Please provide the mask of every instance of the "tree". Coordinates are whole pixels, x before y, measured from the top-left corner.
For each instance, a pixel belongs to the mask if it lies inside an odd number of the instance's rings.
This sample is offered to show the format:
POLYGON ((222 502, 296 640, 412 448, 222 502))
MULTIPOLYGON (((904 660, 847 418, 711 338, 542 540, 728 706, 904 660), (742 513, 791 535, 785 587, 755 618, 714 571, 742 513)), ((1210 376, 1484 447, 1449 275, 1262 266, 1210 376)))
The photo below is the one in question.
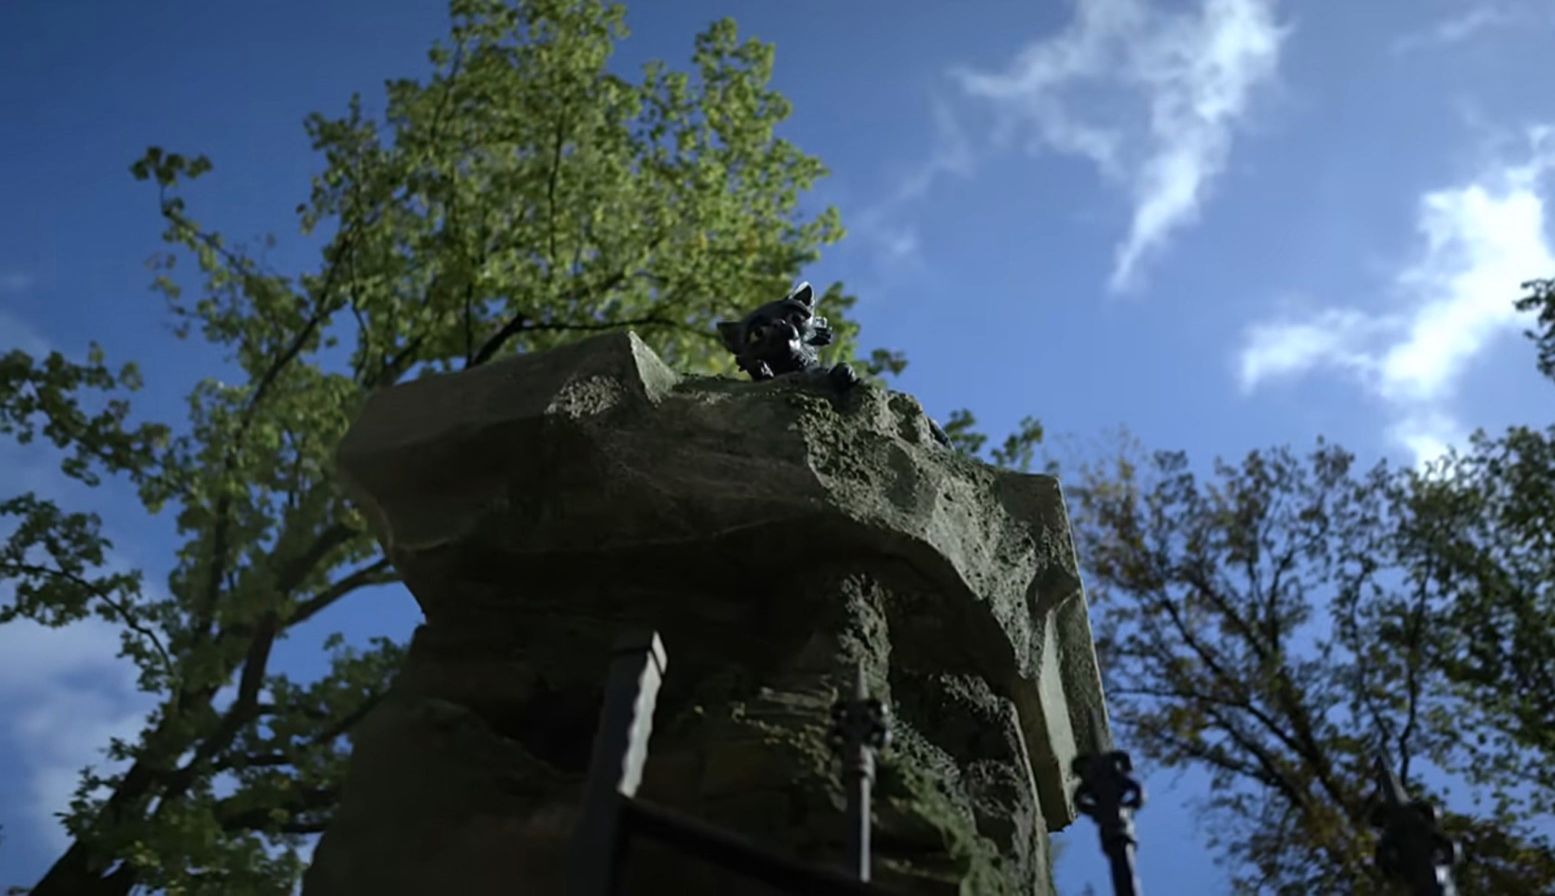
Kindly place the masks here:
MULTIPOLYGON (((1283 448, 1250 452, 1237 464, 1216 461, 1203 477, 1181 452, 1148 452, 1126 438, 1115 454, 1063 465, 1077 543, 1092 603, 1110 712, 1121 743, 1160 769, 1201 769, 1213 784, 1200 806, 1211 825, 1213 847, 1230 867, 1237 892, 1389 893, 1373 864, 1374 761, 1381 755, 1415 795, 1445 806, 1449 776, 1470 784, 1470 800, 1445 815, 1443 826, 1462 846, 1467 862, 1456 872, 1462 893, 1545 893, 1555 886, 1555 846, 1527 824, 1555 807, 1555 533, 1555 430, 1519 426, 1497 436, 1476 432, 1467 448, 1419 471, 1378 466, 1356 471, 1353 455, 1322 441, 1305 457, 1283 448)), ((1539 369, 1555 379, 1555 280, 1531 281, 1518 309, 1537 312, 1539 369)), ((987 459, 1026 469, 1041 432, 1028 426, 987 459)), ((945 427, 957 444, 975 455, 987 443, 969 412, 958 412, 945 427)))
MULTIPOLYGON (((232 375, 193 385, 187 421, 137 422, 125 395, 140 384, 134 365, 111 369, 98 348, 83 362, 11 352, 0 359, 0 431, 25 443, 41 436, 61 452, 63 474, 92 485, 111 475, 133 482, 148 514, 169 509, 182 542, 163 596, 153 595, 140 573, 104 570, 108 542, 98 517, 24 493, 0 504, 14 526, 0 550, 0 578, 15 591, 0 620, 29 619, 59 627, 96 615, 114 622, 156 706, 138 737, 106 745, 119 770, 86 773, 64 823, 74 840, 33 889, 34 896, 126 893, 136 887, 176 893, 289 892, 300 873, 299 842, 328 823, 352 729, 382 695, 401 652, 396 644, 347 645, 331 639, 331 672, 316 681, 295 681, 269 667, 276 638, 365 589, 396 582, 396 574, 336 486, 330 455, 366 394, 409 377, 465 368, 608 329, 634 326, 671 365, 701 372, 726 369, 712 323, 787 291, 799 270, 842 233, 834 210, 806 216, 797 201, 825 169, 774 132, 789 104, 768 86, 774 52, 721 20, 696 38, 690 73, 652 63, 632 82, 606 68, 614 43, 625 34, 622 9, 591 0, 453 0, 451 34, 432 48, 430 78, 389 82, 383 123, 368 117, 355 96, 342 117, 310 116, 305 125, 324 164, 299 212, 301 230, 321 243, 320 267, 290 276, 264 267, 244 247, 192 218, 179 188, 212 168, 206 158, 150 149, 131 170, 156 186, 166 244, 157 279, 183 340, 202 340, 224 350, 232 375), (181 282, 174 263, 192 256, 199 274, 181 282)), ((835 356, 851 358, 858 329, 845 315, 853 300, 834 284, 822 299, 839 337, 835 356)), ((901 356, 877 351, 869 370, 901 369, 901 356)))
POLYGON ((1546 376, 1555 381, 1555 278, 1526 281, 1522 286, 1529 293, 1515 302, 1518 310, 1536 312, 1536 329, 1528 330, 1526 335, 1536 343, 1538 369, 1546 376))
MULTIPOLYGON (((1400 474, 1383 464, 1358 473, 1352 455, 1322 441, 1304 458, 1285 448, 1251 452, 1239 464, 1217 463, 1203 481, 1179 452, 1085 467, 1070 492, 1080 552, 1094 605, 1109 708, 1123 744, 1160 768, 1200 768, 1213 784, 1200 804, 1239 893, 1390 893, 1371 861, 1376 838, 1369 819, 1376 787, 1374 761, 1381 754, 1414 794, 1443 804, 1445 794, 1429 783, 1468 766, 1457 723, 1462 707, 1447 684, 1439 658, 1442 630, 1435 612, 1444 597, 1434 576, 1402 551, 1398 536, 1408 510, 1400 474)), ((1473 859, 1457 872, 1465 893, 1543 893, 1555 882, 1555 848, 1525 828, 1526 815, 1504 805, 1472 814, 1448 812, 1443 825, 1473 859)))
MULTIPOLYGON (((1239 891, 1388 893, 1373 864, 1374 760, 1381 755, 1415 795, 1445 806, 1452 777, 1471 785, 1442 822, 1468 858, 1457 874, 1463 893, 1545 893, 1555 886, 1555 846, 1528 825, 1555 807, 1555 738, 1555 589, 1555 431, 1513 427, 1499 438, 1477 433, 1468 448, 1420 471, 1379 465, 1359 472, 1350 453, 1322 441, 1304 458, 1284 448, 1249 452, 1239 464, 1216 461, 1206 477, 1196 474, 1182 452, 1147 453, 1129 443, 1112 460, 1091 460, 1066 470, 1079 551, 1094 607, 1109 707, 1124 744, 1158 767, 1208 772, 1213 787, 1200 804, 1239 891)), ((1541 280, 1520 308, 1541 307, 1540 368, 1554 376, 1555 292, 1541 280)))
POLYGON ((1044 437, 1043 427, 1035 417, 1027 416, 1022 418, 1015 431, 1011 433, 998 445, 984 452, 989 437, 976 429, 976 417, 969 409, 956 409, 949 414, 943 428, 951 446, 964 453, 984 460, 997 466, 1028 472, 1036 460, 1036 453, 1044 437))
MULTIPOLYGON (((1401 535, 1414 565, 1430 571, 1440 592, 1441 664, 1453 687, 1474 714, 1464 721, 1478 732, 1468 745, 1475 757, 1469 771, 1499 802, 1522 803, 1542 813, 1555 812, 1555 573, 1555 427, 1512 426, 1498 436, 1476 431, 1463 453, 1453 452, 1432 467, 1408 477, 1409 523, 1401 535)), ((1537 312, 1537 329, 1528 333, 1537 345, 1539 370, 1555 381, 1555 280, 1524 283, 1530 294, 1517 302, 1520 310, 1537 312)))

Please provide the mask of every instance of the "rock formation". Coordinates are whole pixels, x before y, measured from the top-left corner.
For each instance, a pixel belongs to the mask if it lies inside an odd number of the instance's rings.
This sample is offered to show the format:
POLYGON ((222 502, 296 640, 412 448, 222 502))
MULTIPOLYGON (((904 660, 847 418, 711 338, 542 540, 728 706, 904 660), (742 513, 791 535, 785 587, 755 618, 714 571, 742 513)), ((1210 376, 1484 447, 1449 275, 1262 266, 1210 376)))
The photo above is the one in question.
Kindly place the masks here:
MULTIPOLYGON (((359 731, 340 810, 305 879, 305 894, 557 894, 613 637, 625 627, 660 631, 670 656, 640 796, 821 864, 843 861, 843 793, 826 737, 830 704, 850 683, 854 660, 864 659, 871 689, 892 708, 894 745, 880 757, 874 831, 875 881, 901 894, 1050 894, 1049 832, 1072 821, 1070 757, 1107 746, 1107 729, 1091 636, 1062 498, 1054 478, 998 470, 939 445, 915 399, 865 383, 843 392, 789 377, 755 383, 675 374, 632 333, 617 333, 451 375, 428 377, 375 394, 339 448, 339 465, 348 487, 426 614, 394 689, 359 731)), ((772 893, 651 849, 633 850, 623 891, 631 896, 772 893)))

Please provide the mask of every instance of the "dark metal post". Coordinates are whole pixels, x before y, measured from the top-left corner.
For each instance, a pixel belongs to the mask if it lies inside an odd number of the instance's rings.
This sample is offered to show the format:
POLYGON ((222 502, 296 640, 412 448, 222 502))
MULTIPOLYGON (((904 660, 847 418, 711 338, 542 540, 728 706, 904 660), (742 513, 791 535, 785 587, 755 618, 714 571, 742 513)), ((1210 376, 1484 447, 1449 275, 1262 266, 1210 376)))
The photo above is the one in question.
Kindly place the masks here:
POLYGON ((875 752, 889 745, 889 724, 884 707, 880 700, 868 696, 864 667, 862 661, 856 667, 852 699, 839 699, 832 707, 833 724, 830 733, 832 741, 842 752, 844 782, 846 789, 850 868, 861 881, 869 881, 871 874, 870 840, 872 787, 875 773, 875 752))
POLYGON ((1075 796, 1076 809, 1092 818, 1098 826, 1102 848, 1109 861, 1115 896, 1138 896, 1140 889, 1134 865, 1134 853, 1137 846, 1130 814, 1141 807, 1144 801, 1143 787, 1132 775, 1132 765, 1127 752, 1112 751, 1102 754, 1085 755, 1074 758, 1073 769, 1080 780, 1075 796))
POLYGON ((570 896, 612 896, 616 886, 616 879, 626 843, 623 816, 624 802, 637 791, 646 757, 656 699, 668 663, 663 645, 655 631, 624 636, 615 646, 582 802, 581 815, 572 839, 568 880, 570 896))
POLYGON ((791 856, 770 850, 740 835, 637 799, 623 800, 625 818, 633 837, 644 837, 672 847, 687 855, 773 886, 782 892, 810 896, 889 896, 886 892, 839 870, 814 866, 791 856))
POLYGON ((1382 830, 1376 852, 1376 865, 1390 878, 1404 882, 1412 896, 1456 896, 1457 891, 1449 869, 1459 858, 1457 845, 1439 830, 1439 815, 1434 806, 1422 800, 1410 801, 1400 781, 1392 771, 1385 754, 1379 753, 1377 759, 1379 803, 1372 815, 1372 824, 1382 830))

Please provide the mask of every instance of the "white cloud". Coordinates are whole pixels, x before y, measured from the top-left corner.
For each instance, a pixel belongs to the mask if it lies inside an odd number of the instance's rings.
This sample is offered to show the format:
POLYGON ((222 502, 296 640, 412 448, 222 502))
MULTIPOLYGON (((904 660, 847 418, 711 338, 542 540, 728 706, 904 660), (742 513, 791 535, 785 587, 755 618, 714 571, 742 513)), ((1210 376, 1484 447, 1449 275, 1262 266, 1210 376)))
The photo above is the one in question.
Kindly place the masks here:
POLYGON ((964 177, 970 176, 974 165, 970 139, 949 105, 940 96, 930 99, 934 136, 933 148, 927 160, 907 175, 898 186, 895 195, 896 202, 904 202, 915 200, 925 195, 936 181, 947 174, 964 177))
POLYGON ((1397 38, 1392 45, 1392 50, 1396 55, 1420 50, 1443 47, 1462 43, 1489 29, 1520 23, 1527 17, 1506 5, 1484 4, 1474 6, 1459 13, 1436 21, 1423 28, 1405 33, 1397 38))
POLYGON ((1256 324, 1248 329, 1238 360, 1239 379, 1247 391, 1272 378, 1298 376, 1316 368, 1340 369, 1356 376, 1367 390, 1390 406, 1396 417, 1389 433, 1423 461, 1463 437, 1462 429, 1446 409, 1463 372, 1499 338, 1520 328, 1523 318, 1512 305, 1520 282, 1555 270, 1555 254, 1547 230, 1544 178, 1555 170, 1555 128, 1537 128, 1529 131, 1527 161, 1496 165, 1468 183, 1427 193, 1420 198, 1416 220, 1421 242, 1415 258, 1395 274, 1391 290, 1402 307, 1385 314, 1357 308, 1326 309, 1303 321, 1283 320, 1256 324))
POLYGON ((1445 455, 1452 446, 1465 444, 1469 434, 1460 423, 1450 415, 1439 410, 1426 409, 1421 411, 1409 413, 1388 427, 1388 436, 1410 453, 1418 467, 1445 455))
MULTIPOLYGON (((93 620, 58 628, 49 628, 25 619, 0 625, 0 699, 11 700, 35 691, 45 682, 56 682, 74 678, 101 680, 114 679, 116 687, 119 679, 133 689, 134 675, 129 663, 117 658, 119 647, 118 628, 104 621, 93 620)), ((8 585, 4 589, 6 601, 11 596, 8 585)))
POLYGON ((895 229, 882 229, 876 236, 881 250, 887 259, 893 261, 901 261, 915 257, 920 245, 915 230, 909 227, 895 229))
POLYGON ((22 271, 6 271, 0 273, 0 294, 9 293, 20 293, 30 290, 36 279, 29 273, 22 271))
POLYGON ((1385 324, 1353 309, 1325 309, 1302 321, 1283 320, 1256 324, 1249 328, 1239 360, 1239 381, 1244 392, 1250 392, 1264 380, 1297 374, 1319 365, 1345 369, 1363 376, 1373 376, 1378 365, 1368 353, 1366 345, 1385 324))
POLYGON ((1520 282, 1555 268, 1555 262, 1544 235, 1544 203, 1528 184, 1497 191, 1477 182, 1464 188, 1434 192, 1423 198, 1420 225, 1427 245, 1423 260, 1400 274, 1399 287, 1422 295, 1404 338, 1390 347, 1382 358, 1381 387, 1384 396, 1395 400, 1430 401, 1446 397, 1454 381, 1494 335, 1516 328, 1519 318, 1510 298, 1520 282))
POLYGON ((933 129, 931 150, 925 159, 911 168, 897 180, 883 200, 858 212, 854 220, 859 233, 873 246, 879 266, 889 268, 915 264, 919 259, 920 242, 909 208, 924 198, 938 182, 947 176, 970 177, 974 169, 975 160, 969 137, 951 107, 939 97, 933 97, 930 104, 933 129))
MULTIPOLYGON (((101 618, 93 617, 54 629, 23 618, 0 624, 0 734, 19 760, 5 773, 26 796, 23 803, 10 807, 13 821, 27 824, 47 847, 56 852, 68 845, 68 836, 57 816, 68 810, 83 768, 91 765, 104 772, 115 768, 103 754, 112 737, 130 738, 139 732, 153 699, 137 688, 137 670, 131 661, 121 657, 120 627, 101 618)), ((13 447, 0 453, 0 495, 30 490, 58 500, 73 487, 48 465, 37 463, 37 457, 13 447)), ((104 566, 110 571, 124 571, 131 566, 125 557, 110 549, 104 566)), ((0 579, 0 607, 12 603, 14 583, 0 579)), ((161 597, 152 583, 145 583, 150 601, 161 597)))
POLYGON ((56 629, 19 619, 0 626, 0 715, 6 719, 4 730, 21 760, 19 771, 27 780, 28 803, 18 812, 53 850, 66 848, 69 838, 56 816, 68 809, 83 767, 109 768, 102 751, 113 737, 130 738, 138 732, 150 707, 150 698, 136 690, 133 665, 119 657, 119 628, 95 618, 56 629))
POLYGON ((1195 220, 1213 179, 1225 169, 1235 126, 1246 116, 1254 90, 1274 77, 1287 28, 1275 21, 1274 0, 1201 0, 1193 11, 1171 11, 1145 0, 1076 0, 1075 17, 1067 29, 1029 45, 1000 73, 963 69, 954 73, 967 94, 991 101, 1003 116, 1002 137, 1029 128, 1031 146, 1079 156, 1094 162, 1105 177, 1121 184, 1129 193, 1134 207, 1128 233, 1117 247, 1109 284, 1117 291, 1135 283, 1143 259, 1160 250, 1171 233, 1195 220))
POLYGON ((34 328, 16 316, 0 308, 0 353, 18 348, 36 357, 47 355, 51 347, 48 341, 34 328))

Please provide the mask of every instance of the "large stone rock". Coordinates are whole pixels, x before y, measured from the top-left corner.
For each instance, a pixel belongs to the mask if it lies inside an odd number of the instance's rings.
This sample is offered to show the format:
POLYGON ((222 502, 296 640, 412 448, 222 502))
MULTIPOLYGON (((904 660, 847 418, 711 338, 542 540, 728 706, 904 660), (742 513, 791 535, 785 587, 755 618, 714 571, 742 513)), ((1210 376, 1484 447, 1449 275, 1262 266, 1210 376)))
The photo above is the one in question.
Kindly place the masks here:
MULTIPOLYGON (((633 334, 619 333, 453 375, 425 378, 376 394, 340 446, 339 463, 349 488, 426 614, 392 694, 359 731, 341 808, 306 877, 306 894, 557 893, 613 638, 621 628, 649 626, 661 632, 670 660, 640 795, 822 864, 843 861, 843 789, 825 738, 831 701, 850 684, 853 660, 864 660, 872 689, 894 712, 894 746, 881 757, 874 836, 876 880, 902 894, 1049 894, 1049 832, 1072 821, 1070 757, 1106 746, 1107 729, 1090 631, 1061 493, 1054 478, 1001 471, 940 446, 912 397, 863 384, 845 395, 795 377, 760 383, 677 376, 633 334)), ((649 849, 634 849, 625 893, 750 894, 773 892, 649 849)))

